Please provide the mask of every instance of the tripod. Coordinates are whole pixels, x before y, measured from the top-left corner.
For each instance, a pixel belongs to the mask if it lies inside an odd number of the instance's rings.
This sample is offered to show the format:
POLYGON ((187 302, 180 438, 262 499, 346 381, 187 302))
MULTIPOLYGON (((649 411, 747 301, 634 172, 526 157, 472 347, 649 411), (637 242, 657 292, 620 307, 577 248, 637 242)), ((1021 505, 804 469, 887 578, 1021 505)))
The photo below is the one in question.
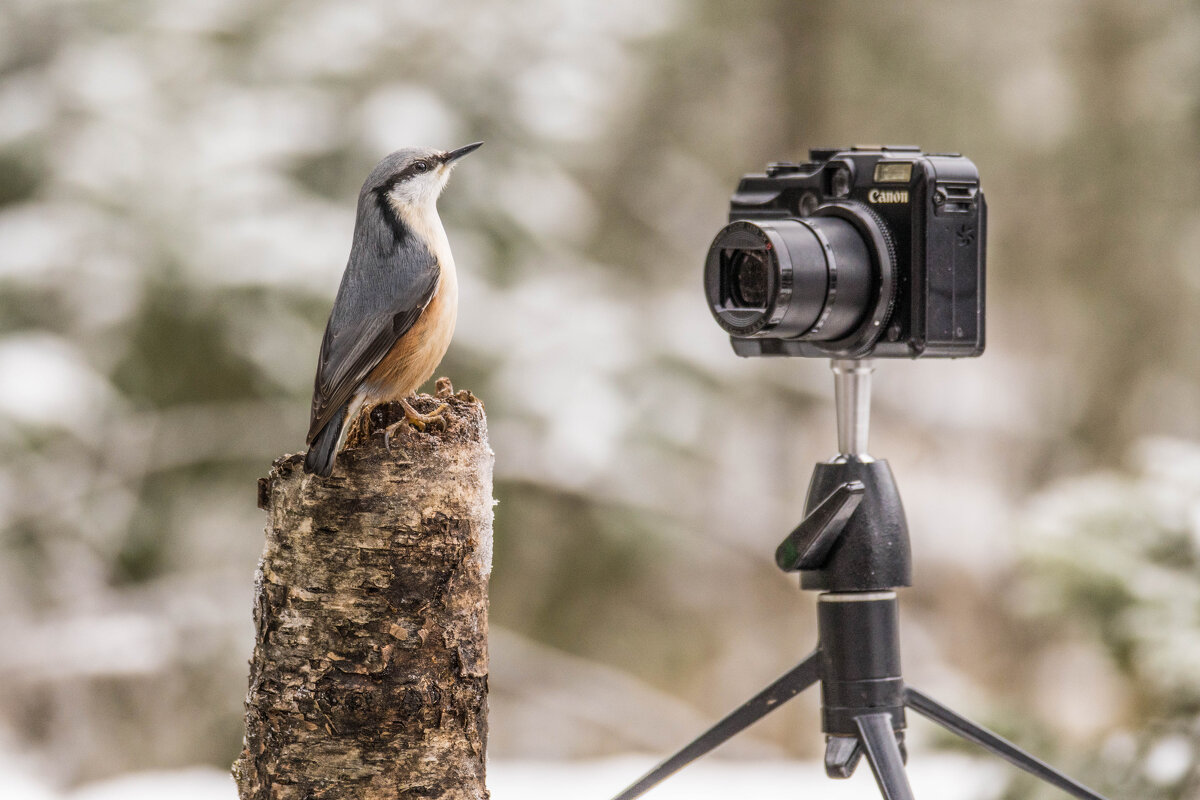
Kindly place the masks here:
POLYGON ((885 800, 914 800, 905 770, 905 708, 909 708, 1079 799, 1106 799, 995 734, 952 711, 903 681, 900 665, 896 587, 911 586, 911 558, 906 521, 900 497, 888 464, 867 455, 871 361, 833 360, 839 455, 816 466, 809 488, 805 518, 777 548, 776 561, 781 570, 801 572, 801 589, 818 591, 818 646, 809 656, 717 724, 620 793, 613 800, 631 800, 748 727, 813 684, 821 683, 822 729, 826 736, 825 771, 830 778, 849 778, 864 754, 885 800))

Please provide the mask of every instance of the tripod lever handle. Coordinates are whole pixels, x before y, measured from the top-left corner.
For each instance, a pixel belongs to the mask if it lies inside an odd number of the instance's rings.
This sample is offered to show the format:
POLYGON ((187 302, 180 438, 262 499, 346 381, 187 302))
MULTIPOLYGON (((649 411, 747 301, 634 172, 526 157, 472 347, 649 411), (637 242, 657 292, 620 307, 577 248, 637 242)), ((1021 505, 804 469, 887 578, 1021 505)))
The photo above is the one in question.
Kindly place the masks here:
POLYGON ((821 568, 838 538, 863 499, 865 487, 861 481, 856 480, 840 484, 832 493, 817 505, 777 548, 776 561, 780 569, 788 572, 821 568))

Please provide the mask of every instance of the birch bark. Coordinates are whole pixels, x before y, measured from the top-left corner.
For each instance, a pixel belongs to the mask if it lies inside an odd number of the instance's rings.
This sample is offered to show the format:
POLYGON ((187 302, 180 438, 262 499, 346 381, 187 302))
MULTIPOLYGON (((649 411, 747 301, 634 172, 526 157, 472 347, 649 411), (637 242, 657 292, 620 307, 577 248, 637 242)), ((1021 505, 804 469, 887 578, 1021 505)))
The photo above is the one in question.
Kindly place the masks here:
POLYGON ((482 405, 466 391, 453 395, 448 381, 440 380, 438 398, 422 397, 416 408, 427 413, 440 401, 448 404, 445 429, 421 433, 405 424, 392 438, 392 452, 384 446, 382 428, 401 417, 398 404, 376 408, 365 431, 354 433, 328 480, 303 473, 300 455, 281 458, 259 486, 259 504, 267 510, 266 545, 256 578, 255 641, 247 698, 245 744, 233 770, 242 800, 288 800, 437 798, 468 800, 487 798, 484 769, 487 735, 487 590, 492 548, 492 462, 482 405))

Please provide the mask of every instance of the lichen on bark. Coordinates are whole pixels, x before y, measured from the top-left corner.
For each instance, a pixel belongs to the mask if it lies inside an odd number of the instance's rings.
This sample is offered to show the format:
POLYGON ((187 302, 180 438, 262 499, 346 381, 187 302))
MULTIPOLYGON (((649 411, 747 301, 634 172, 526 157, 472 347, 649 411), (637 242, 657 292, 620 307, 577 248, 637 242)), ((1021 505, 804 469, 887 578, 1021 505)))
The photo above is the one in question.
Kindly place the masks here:
POLYGON ((403 424, 385 447, 383 429, 403 416, 399 404, 376 407, 363 431, 355 431, 328 479, 304 474, 299 454, 279 459, 259 487, 259 503, 267 510, 266 543, 256 578, 254 618, 256 633, 246 704, 246 743, 233 769, 242 800, 398 800, 402 798, 487 799, 485 776, 487 729, 487 588, 492 552, 492 460, 482 405, 466 391, 455 394, 443 378, 436 397, 421 396, 415 406, 425 413, 446 402, 445 428, 421 432, 403 424))

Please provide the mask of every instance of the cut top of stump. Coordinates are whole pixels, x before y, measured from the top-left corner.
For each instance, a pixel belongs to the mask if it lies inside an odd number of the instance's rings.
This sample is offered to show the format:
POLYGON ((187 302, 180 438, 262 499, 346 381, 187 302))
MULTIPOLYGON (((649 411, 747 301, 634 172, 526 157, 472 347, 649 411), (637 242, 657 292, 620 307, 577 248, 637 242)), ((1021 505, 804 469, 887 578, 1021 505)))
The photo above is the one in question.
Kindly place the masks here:
MULTIPOLYGON (((328 478, 306 476, 334 487, 346 483, 348 476, 401 470, 431 464, 430 456, 448 447, 466 447, 465 453, 472 458, 492 456, 488 442, 483 403, 468 390, 454 391, 448 378, 438 378, 434 395, 418 394, 410 402, 414 409, 425 414, 431 413, 444 404, 446 408, 442 413, 444 424, 434 424, 421 431, 411 425, 398 423, 405 419, 404 409, 398 401, 377 405, 361 419, 347 421, 351 428, 343 448, 338 454, 332 475, 328 478), (472 444, 482 448, 486 453, 479 453, 472 444)), ((294 472, 302 472, 304 452, 282 456, 274 461, 269 475, 258 480, 258 508, 268 509, 272 484, 294 472)))

